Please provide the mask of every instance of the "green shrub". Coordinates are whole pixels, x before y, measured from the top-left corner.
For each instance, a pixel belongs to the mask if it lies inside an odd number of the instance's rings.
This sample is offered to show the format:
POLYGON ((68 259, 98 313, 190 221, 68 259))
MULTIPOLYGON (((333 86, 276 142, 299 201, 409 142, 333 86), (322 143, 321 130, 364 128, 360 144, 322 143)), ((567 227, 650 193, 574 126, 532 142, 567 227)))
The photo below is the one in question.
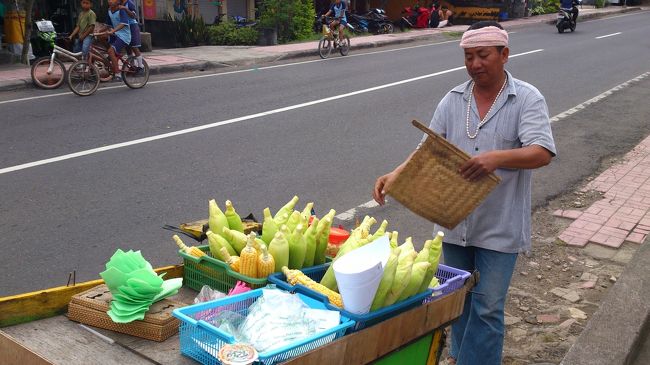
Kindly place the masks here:
POLYGON ((209 33, 210 44, 219 45, 253 45, 257 43, 258 37, 258 33, 253 27, 247 27, 237 28, 234 23, 226 21, 218 25, 210 26, 208 31, 209 33))
POLYGON ((173 22, 175 30, 176 39, 179 44, 184 47, 201 45, 208 43, 209 39, 208 27, 205 23, 202 17, 185 14, 179 19, 177 19, 167 14, 165 20, 173 22))
POLYGON ((560 0, 537 0, 531 3, 531 15, 538 15, 545 14, 554 13, 558 11, 560 7, 560 0))
POLYGON ((598 8, 604 8, 606 5, 607 1, 605 0, 595 0, 595 7, 598 8))
POLYGON ((276 29, 279 43, 286 43, 291 41, 309 39, 313 33, 312 29, 315 15, 313 0, 262 0, 260 4, 261 14, 258 24, 259 28, 276 29))

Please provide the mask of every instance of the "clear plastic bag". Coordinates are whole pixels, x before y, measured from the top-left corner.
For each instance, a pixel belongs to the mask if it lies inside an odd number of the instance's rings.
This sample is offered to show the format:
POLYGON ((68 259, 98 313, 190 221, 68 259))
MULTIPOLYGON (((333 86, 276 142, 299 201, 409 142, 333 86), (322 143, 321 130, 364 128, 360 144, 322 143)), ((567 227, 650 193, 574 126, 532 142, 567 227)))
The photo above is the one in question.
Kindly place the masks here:
POLYGON ((225 294, 213 289, 207 285, 204 285, 199 293, 195 298, 194 300, 194 304, 210 301, 218 299, 223 298, 226 296, 225 294))

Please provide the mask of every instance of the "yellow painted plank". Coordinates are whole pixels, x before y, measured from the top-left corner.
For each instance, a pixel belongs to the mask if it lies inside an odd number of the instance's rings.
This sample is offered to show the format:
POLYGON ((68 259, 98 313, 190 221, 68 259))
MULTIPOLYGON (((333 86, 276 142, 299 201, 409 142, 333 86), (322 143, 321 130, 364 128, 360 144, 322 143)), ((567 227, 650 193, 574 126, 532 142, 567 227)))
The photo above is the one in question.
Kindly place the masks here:
MULTIPOLYGON (((11 296, 4 297, 0 298, 0 328, 21 323, 24 323, 65 313, 69 302, 74 295, 80 293, 93 287, 104 283, 104 280, 94 280, 76 284, 73 286, 63 286, 11 296)), ((175 265, 154 269, 158 273, 166 272, 165 279, 183 277, 183 265, 175 265)))

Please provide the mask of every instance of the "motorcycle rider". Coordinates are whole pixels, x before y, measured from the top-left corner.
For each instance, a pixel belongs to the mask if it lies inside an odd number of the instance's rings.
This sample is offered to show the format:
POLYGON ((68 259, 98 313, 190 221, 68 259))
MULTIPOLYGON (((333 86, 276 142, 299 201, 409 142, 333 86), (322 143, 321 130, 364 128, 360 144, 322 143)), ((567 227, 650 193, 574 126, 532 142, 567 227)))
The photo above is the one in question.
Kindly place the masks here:
POLYGON ((561 1, 560 5, 561 9, 568 11, 572 14, 572 20, 575 24, 576 23, 579 11, 576 5, 578 5, 581 3, 577 0, 561 0, 561 1))

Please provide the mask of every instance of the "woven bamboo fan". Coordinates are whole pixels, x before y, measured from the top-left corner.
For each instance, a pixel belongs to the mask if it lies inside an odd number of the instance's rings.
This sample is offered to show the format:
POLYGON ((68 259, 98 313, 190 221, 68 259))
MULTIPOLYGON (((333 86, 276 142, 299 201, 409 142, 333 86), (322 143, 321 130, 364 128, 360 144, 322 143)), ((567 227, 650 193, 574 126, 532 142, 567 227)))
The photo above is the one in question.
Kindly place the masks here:
POLYGON ((413 125, 427 134, 427 138, 421 147, 413 156, 391 186, 388 187, 387 193, 413 212, 427 219, 448 229, 452 229, 469 215, 486 197, 496 186, 500 182, 500 178, 493 173, 477 181, 471 182, 461 177, 458 170, 463 163, 470 159, 469 155, 438 135, 416 120, 412 120, 413 125))

